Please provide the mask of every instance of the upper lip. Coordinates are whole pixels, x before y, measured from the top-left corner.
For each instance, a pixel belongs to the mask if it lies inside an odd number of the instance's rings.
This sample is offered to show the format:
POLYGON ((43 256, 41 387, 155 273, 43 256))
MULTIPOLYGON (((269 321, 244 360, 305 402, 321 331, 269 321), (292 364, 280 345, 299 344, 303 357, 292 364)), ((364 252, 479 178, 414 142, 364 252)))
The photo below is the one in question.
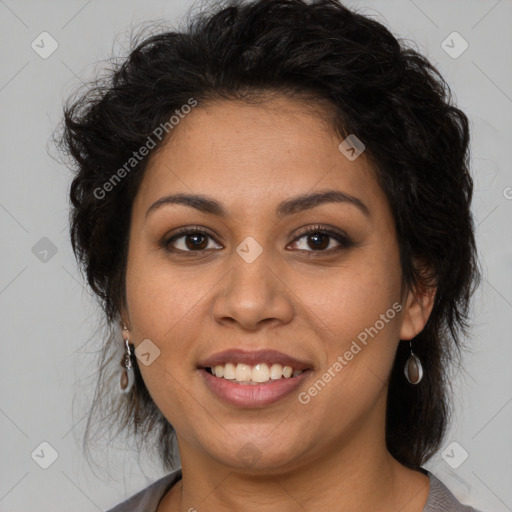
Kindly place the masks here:
POLYGON ((224 351, 216 353, 203 360, 198 363, 198 367, 203 368, 211 368, 217 365, 224 365, 227 363, 243 363, 251 366, 262 363, 269 365, 277 363, 283 366, 289 366, 296 370, 301 370, 312 369, 312 365, 307 362, 298 359, 278 351, 270 349, 263 349, 252 351, 247 351, 239 349, 229 349, 224 351))

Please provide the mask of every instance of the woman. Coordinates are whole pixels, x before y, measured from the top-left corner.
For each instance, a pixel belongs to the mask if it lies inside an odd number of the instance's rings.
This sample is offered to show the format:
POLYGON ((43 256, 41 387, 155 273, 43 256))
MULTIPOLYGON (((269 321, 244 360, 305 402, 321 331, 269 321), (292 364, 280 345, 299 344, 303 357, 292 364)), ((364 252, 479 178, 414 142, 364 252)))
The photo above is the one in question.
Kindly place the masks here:
MULTIPOLYGON (((244 4, 232 3, 194 17, 184 31, 152 35, 134 48, 127 60, 66 107, 62 147, 76 160, 77 172, 71 187, 73 248, 114 332, 103 352, 125 349, 114 412, 122 428, 132 427, 140 439, 156 432, 158 453, 169 474, 111 510, 116 511, 274 511, 317 510, 430 512, 440 510, 468 511, 423 464, 441 447, 449 412, 447 367, 459 350, 467 326, 470 300, 479 276, 470 206, 473 186, 468 170, 468 119, 452 102, 447 84, 427 59, 397 40, 385 27, 330 0, 306 3, 301 0, 262 0, 244 4), (176 438, 181 464, 176 470, 172 454, 176 438)), ((101 379, 108 375, 108 366, 102 365, 101 379)))

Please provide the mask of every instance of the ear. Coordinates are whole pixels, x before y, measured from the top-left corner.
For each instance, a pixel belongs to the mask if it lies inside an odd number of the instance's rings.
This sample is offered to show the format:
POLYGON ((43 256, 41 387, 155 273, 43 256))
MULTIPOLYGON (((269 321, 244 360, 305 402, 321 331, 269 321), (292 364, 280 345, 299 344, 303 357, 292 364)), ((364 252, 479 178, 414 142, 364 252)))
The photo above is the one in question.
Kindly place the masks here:
POLYGON ((406 297, 404 310, 400 332, 400 340, 410 340, 423 330, 431 313, 434 303, 435 295, 437 288, 434 286, 423 287, 417 286, 413 289, 408 291, 406 297))
POLYGON ((127 310, 125 306, 121 305, 119 309, 118 315, 118 319, 121 331, 125 326, 130 330, 131 329, 130 325, 129 315, 127 310))

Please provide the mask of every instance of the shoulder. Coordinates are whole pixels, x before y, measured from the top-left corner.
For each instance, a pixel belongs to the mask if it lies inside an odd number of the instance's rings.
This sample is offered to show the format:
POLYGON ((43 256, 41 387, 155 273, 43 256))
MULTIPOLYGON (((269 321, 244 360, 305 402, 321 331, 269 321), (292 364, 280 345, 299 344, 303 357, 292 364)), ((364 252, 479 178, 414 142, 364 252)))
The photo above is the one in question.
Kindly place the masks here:
POLYGON ((180 468, 156 481, 124 501, 112 508, 106 512, 134 512, 143 510, 146 512, 156 512, 159 503, 165 494, 176 482, 180 480, 182 476, 180 468))
POLYGON ((447 487, 434 475, 428 471, 422 468, 429 478, 430 480, 430 490, 426 504, 422 512, 440 512, 444 511, 457 512, 481 512, 469 506, 461 504, 447 487))

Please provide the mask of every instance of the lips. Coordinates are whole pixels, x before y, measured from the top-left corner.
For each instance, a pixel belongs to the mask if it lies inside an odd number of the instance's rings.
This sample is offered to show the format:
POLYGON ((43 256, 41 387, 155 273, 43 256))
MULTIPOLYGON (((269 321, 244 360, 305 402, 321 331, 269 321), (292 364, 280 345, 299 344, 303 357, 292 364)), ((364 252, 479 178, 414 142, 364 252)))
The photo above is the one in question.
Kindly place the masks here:
POLYGON ((304 370, 313 369, 312 364, 272 349, 262 349, 254 351, 246 351, 239 349, 230 349, 214 354, 198 363, 198 368, 202 369, 215 367, 217 365, 224 365, 227 363, 232 363, 236 364, 240 363, 252 366, 263 363, 265 363, 270 366, 275 363, 291 367, 295 370, 304 370))
POLYGON ((212 375, 204 369, 199 369, 199 374, 202 380, 213 396, 217 398, 221 402, 239 408, 260 408, 267 407, 280 401, 289 398, 301 387, 313 372, 306 370, 296 377, 286 378, 259 384, 248 385, 248 383, 235 383, 212 375))
POLYGON ((312 373, 313 367, 311 363, 272 349, 263 349, 252 351, 237 349, 229 349, 212 355, 200 361, 197 366, 198 372, 206 386, 220 401, 238 407, 246 408, 265 407, 284 399, 289 396, 308 379, 312 373), (234 364, 237 369, 242 366, 253 367, 260 364, 282 368, 283 372, 282 378, 260 382, 248 381, 241 382, 229 380, 223 377, 216 376, 210 369, 224 367, 229 363, 234 364), (287 375, 285 377, 285 367, 287 375), (293 375, 288 375, 293 371, 293 375))

